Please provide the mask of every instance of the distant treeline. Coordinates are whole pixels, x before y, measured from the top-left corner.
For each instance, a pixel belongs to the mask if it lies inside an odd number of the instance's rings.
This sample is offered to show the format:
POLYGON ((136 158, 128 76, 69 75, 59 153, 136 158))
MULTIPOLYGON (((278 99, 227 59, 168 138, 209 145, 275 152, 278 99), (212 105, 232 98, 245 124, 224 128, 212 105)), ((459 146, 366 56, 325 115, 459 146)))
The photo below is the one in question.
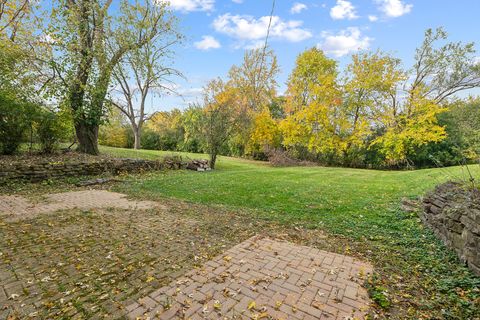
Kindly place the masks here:
MULTIPOLYGON (((459 92, 480 87, 480 65, 475 57, 473 44, 449 43, 445 32, 441 29, 426 31, 424 41, 416 51, 414 66, 405 70, 400 60, 384 52, 363 52, 353 55, 350 64, 340 73, 337 62, 316 48, 306 50, 297 57, 296 64, 289 77, 285 94, 278 95, 276 77, 279 71, 275 54, 272 50, 255 49, 246 52, 242 64, 232 66, 226 80, 214 79, 204 88, 202 101, 185 109, 158 113, 145 123, 141 137, 141 148, 209 153, 263 159, 280 152, 290 159, 313 161, 325 165, 374 168, 396 168, 445 166, 477 161, 480 148, 480 99, 475 97, 459 98, 459 92)), ((133 141, 127 124, 119 113, 113 111, 109 124, 100 129, 100 143, 131 148, 133 141)))
MULTIPOLYGON (((416 168, 457 165, 477 162, 480 149, 480 98, 470 98, 463 100, 457 100, 449 105, 448 110, 438 115, 438 125, 445 128, 445 136, 442 141, 426 143, 411 150, 408 155, 408 163, 416 168)), ((203 109, 193 106, 183 110, 175 109, 171 111, 158 113, 155 117, 146 123, 141 139, 141 147, 145 149, 209 153, 204 140, 197 134, 194 125, 195 119, 199 119, 203 109)), ((116 147, 133 148, 134 137, 131 129, 118 112, 113 112, 109 125, 101 126, 99 138, 101 144, 116 147)), ((270 150, 260 150, 254 143, 254 139, 249 139, 250 144, 244 146, 240 143, 238 137, 234 136, 223 146, 220 153, 224 155, 246 157, 263 160, 268 160, 270 150)), ((327 159, 318 153, 311 152, 306 148, 299 147, 286 149, 282 145, 282 136, 278 135, 275 147, 286 152, 288 156, 300 160, 314 161, 326 165, 345 165, 338 159, 327 159)), ((348 165, 365 168, 388 168, 384 155, 376 148, 369 148, 357 149, 355 162, 348 165)), ((275 120, 280 121, 283 117, 279 103, 271 106, 272 112, 280 116, 275 120)), ((285 98, 279 98, 278 102, 285 101, 285 98)))

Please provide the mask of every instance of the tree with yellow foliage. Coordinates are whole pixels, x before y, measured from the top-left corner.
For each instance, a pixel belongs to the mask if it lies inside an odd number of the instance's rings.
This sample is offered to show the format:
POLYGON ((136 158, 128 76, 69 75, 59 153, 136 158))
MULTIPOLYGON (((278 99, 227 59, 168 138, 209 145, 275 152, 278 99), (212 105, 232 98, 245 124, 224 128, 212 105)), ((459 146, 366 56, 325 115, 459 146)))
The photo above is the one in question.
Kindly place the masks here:
POLYGON ((386 103, 391 97, 395 97, 398 89, 402 81, 406 80, 406 74, 399 68, 400 64, 400 60, 382 52, 378 51, 374 53, 366 52, 352 55, 352 62, 346 67, 346 75, 343 86, 343 106, 348 126, 346 133, 347 145, 344 154, 343 163, 346 165, 353 165, 362 160, 360 155, 365 152, 365 148, 368 148, 369 139, 374 133, 378 127, 390 126, 391 118, 397 111, 387 108, 386 103))
POLYGON ((446 102, 457 93, 464 90, 480 87, 480 64, 474 64, 475 49, 472 43, 464 44, 450 42, 438 47, 438 43, 447 39, 447 33, 441 28, 434 31, 430 29, 426 31, 424 41, 416 51, 414 67, 409 73, 405 73, 412 81, 408 81, 406 77, 396 85, 396 90, 379 103, 382 111, 379 115, 376 124, 383 134, 373 139, 372 146, 378 147, 380 152, 384 155, 388 164, 393 165, 408 163, 408 155, 416 148, 431 142, 439 142, 445 138, 445 128, 438 124, 438 115, 446 110, 446 102))
POLYGON ((312 152, 334 157, 341 154, 347 145, 344 135, 347 125, 345 115, 340 107, 342 102, 341 93, 337 80, 337 64, 334 60, 327 58, 323 52, 315 47, 300 54, 297 59, 295 68, 289 78, 286 99, 285 109, 287 117, 279 124, 284 138, 283 144, 288 148, 297 146, 305 147, 312 152))
POLYGON ((437 115, 447 110, 440 104, 424 95, 426 88, 418 87, 409 93, 408 100, 405 101, 400 113, 388 115, 384 118, 388 121, 388 125, 383 128, 384 131, 382 135, 373 140, 372 146, 380 145, 380 152, 384 155, 386 160, 389 165, 396 165, 407 162, 408 165, 408 154, 416 148, 431 142, 438 142, 443 140, 446 136, 444 127, 438 125, 437 115))
MULTIPOLYGON (((38 36, 33 36, 37 26, 34 21, 33 10, 39 4, 30 0, 0 0, 0 89, 6 90, 10 90, 17 95, 24 93, 23 91, 29 91, 25 94, 30 98, 34 95, 34 84, 41 82, 40 72, 38 72, 40 67, 34 57, 34 49, 40 52, 41 42, 37 40, 38 36)), ((47 52, 41 52, 43 55, 47 52)))
POLYGON ((230 147, 236 151, 240 155, 244 155, 251 151, 251 137, 255 119, 258 113, 262 112, 275 99, 277 86, 276 78, 279 72, 279 68, 276 56, 272 49, 257 49, 247 50, 244 55, 243 62, 239 65, 233 65, 229 71, 228 76, 228 87, 236 89, 230 92, 237 94, 235 99, 238 107, 243 109, 237 122, 237 129, 232 135, 230 139, 230 147))
POLYGON ((272 149, 279 148, 281 145, 281 134, 278 121, 272 117, 269 108, 265 108, 260 112, 255 114, 253 125, 253 129, 251 133, 248 148, 249 153, 263 152, 267 152, 272 149))
POLYGON ((109 111, 108 123, 103 124, 99 129, 99 143, 103 145, 115 147, 124 148, 128 147, 128 130, 129 130, 127 121, 122 113, 118 109, 111 107, 109 111))
POLYGON ((272 101, 276 94, 277 83, 276 78, 280 70, 278 64, 276 56, 272 50, 265 50, 265 55, 262 49, 253 49, 245 52, 242 64, 232 66, 229 72, 229 85, 236 88, 239 94, 238 98, 243 100, 244 107, 254 111, 259 112, 272 101))
POLYGON ((30 20, 32 11, 37 4, 36 1, 28 0, 0 0, 0 36, 8 38, 11 42, 15 42, 17 36, 26 32, 30 33, 34 30, 28 30, 26 21, 30 20))
POLYGON ((154 114, 145 124, 145 131, 148 137, 143 140, 145 147, 163 150, 179 150, 182 146, 184 139, 184 132, 182 111, 176 108, 169 111, 161 111, 154 114), (152 146, 152 138, 154 138, 155 143, 152 146))

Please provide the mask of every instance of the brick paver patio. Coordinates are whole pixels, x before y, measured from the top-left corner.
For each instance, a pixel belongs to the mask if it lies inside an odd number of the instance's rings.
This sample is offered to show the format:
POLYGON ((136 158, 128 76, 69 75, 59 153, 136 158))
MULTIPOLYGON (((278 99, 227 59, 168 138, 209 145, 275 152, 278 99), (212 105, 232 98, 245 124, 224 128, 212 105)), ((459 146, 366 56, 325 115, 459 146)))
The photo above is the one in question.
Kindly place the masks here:
POLYGON ((254 237, 234 247, 223 254, 205 264, 202 268, 192 270, 184 276, 126 307, 130 319, 315 319, 362 319, 369 304, 368 294, 362 286, 365 277, 373 271, 370 265, 348 256, 337 254, 283 241, 277 241, 266 238, 254 237))
MULTIPOLYGON (((110 202, 106 208, 93 208, 95 200, 90 193, 79 193, 91 209, 70 209, 32 215, 28 213, 27 205, 36 201, 25 200, 21 219, 13 219, 9 216, 0 214, 0 319, 16 320, 21 319, 123 319, 127 313, 125 306, 169 283, 196 266, 200 266, 221 252, 250 237, 258 230, 264 228, 254 222, 246 221, 236 213, 174 201, 166 201, 150 209, 140 210, 115 208, 110 202)), ((54 198, 71 199, 71 194, 54 198)), ((125 200, 115 198, 118 204, 125 200)))
MULTIPOLYGON (((250 238, 255 234, 266 234, 276 237, 284 237, 287 230, 268 222, 223 209, 166 200, 161 204, 154 202, 129 200, 123 194, 94 190, 84 190, 29 198, 18 196, 0 196, 0 319, 121 319, 125 317, 145 319, 158 317, 163 319, 337 319, 362 316, 369 302, 365 291, 361 286, 363 279, 370 271, 372 267, 353 258, 269 238, 250 238)), ((315 231, 315 239, 322 239, 321 231, 315 231)))

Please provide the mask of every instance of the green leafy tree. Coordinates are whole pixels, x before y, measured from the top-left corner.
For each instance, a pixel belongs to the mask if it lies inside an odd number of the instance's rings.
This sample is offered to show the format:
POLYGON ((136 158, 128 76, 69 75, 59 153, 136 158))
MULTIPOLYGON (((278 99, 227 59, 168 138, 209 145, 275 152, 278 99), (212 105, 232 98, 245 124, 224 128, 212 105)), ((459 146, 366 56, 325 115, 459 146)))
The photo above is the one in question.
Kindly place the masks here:
POLYGON ((100 126, 99 131, 99 143, 102 145, 125 148, 128 147, 128 120, 126 120, 124 115, 115 107, 111 106, 108 112, 108 120, 100 126))
POLYGON ((0 33, 3 37, 8 38, 11 42, 15 42, 20 35, 20 38, 24 33, 29 33, 33 30, 29 30, 26 22, 30 20, 32 12, 36 5, 36 1, 28 0, 0 0, 0 33))
POLYGON ((422 167, 429 166, 446 166, 477 162, 480 156, 480 98, 471 97, 465 100, 456 100, 448 104, 448 110, 438 116, 438 123, 444 127, 446 132, 446 138, 442 141, 438 143, 431 143, 415 150, 411 157, 415 164, 422 167))
POLYGON ((38 28, 36 21, 39 21, 39 17, 34 17, 33 12, 37 5, 35 1, 23 0, 0 0, 0 89, 10 91, 18 96, 22 94, 24 98, 37 96, 34 88, 34 84, 39 82, 40 71, 40 67, 35 59, 34 47, 39 53, 46 54, 39 49, 43 47, 42 43, 34 33, 38 28))
POLYGON ((38 137, 40 144, 42 152, 48 154, 53 153, 58 146, 61 139, 65 132, 65 125, 61 121, 61 113, 56 113, 50 110, 46 109, 39 112, 36 123, 36 133, 38 137))
POLYGON ((190 152, 204 152, 205 148, 203 139, 200 135, 201 122, 203 118, 203 111, 202 107, 196 104, 187 106, 189 107, 183 111, 181 121, 184 133, 184 139, 182 143, 182 150, 190 152))
POLYGON ((50 62, 58 76, 59 84, 58 96, 68 108, 72 110, 79 151, 92 154, 98 154, 98 133, 99 125, 104 121, 106 109, 105 101, 111 82, 112 73, 121 60, 130 51, 141 48, 157 36, 164 28, 164 13, 167 5, 163 2, 154 4, 149 1, 138 1, 132 2, 124 0, 120 2, 120 7, 117 14, 112 15, 110 8, 112 0, 59 0, 54 2, 50 23, 47 33, 52 39, 51 43, 55 53, 55 59, 50 62), (139 34, 138 30, 148 30, 139 34))
POLYGON ((170 111, 163 111, 155 113, 146 123, 146 128, 150 133, 149 141, 155 141, 155 148, 162 150, 170 150, 175 151, 180 150, 184 140, 184 129, 182 123, 182 112, 178 109, 174 109, 170 111), (154 133, 157 137, 153 137, 154 133))
POLYGON ((17 96, 8 91, 0 90, 0 154, 12 154, 16 152, 23 141, 24 135, 27 129, 31 128, 33 124, 34 118, 38 110, 36 105, 27 100, 17 96))
POLYGON ((237 128, 239 117, 243 109, 236 99, 238 95, 235 88, 229 87, 225 82, 220 79, 216 79, 209 82, 204 89, 203 100, 203 113, 198 127, 199 133, 204 140, 206 150, 210 156, 210 165, 213 170, 215 168, 217 157, 220 152, 237 128))
POLYGON ((11 154, 15 152, 23 141, 26 130, 31 129, 39 108, 37 107, 38 97, 35 86, 38 74, 35 62, 33 49, 35 41, 34 35, 34 21, 32 12, 36 5, 34 1, 20 0, 0 0, 0 154, 11 154))
POLYGON ((447 131, 447 137, 456 137, 457 143, 455 144, 461 153, 462 157, 468 161, 478 161, 480 154, 480 97, 470 97, 465 101, 455 102, 452 106, 440 119, 440 123, 444 123, 447 131))

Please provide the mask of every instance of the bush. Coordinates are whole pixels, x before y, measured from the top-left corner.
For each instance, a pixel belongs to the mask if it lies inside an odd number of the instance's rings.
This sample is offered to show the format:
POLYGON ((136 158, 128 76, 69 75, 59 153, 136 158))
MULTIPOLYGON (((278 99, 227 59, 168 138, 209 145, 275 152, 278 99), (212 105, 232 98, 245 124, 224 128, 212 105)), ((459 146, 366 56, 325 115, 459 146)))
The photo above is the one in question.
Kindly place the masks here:
POLYGON ((430 143, 416 149, 409 157, 416 167, 446 166, 457 165, 465 163, 477 162, 480 154, 480 98, 475 99, 471 98, 464 101, 456 101, 451 104, 448 111, 439 115, 438 120, 440 125, 445 126, 447 135, 446 139, 437 143, 430 143))
POLYGON ((63 129, 57 115, 50 111, 43 111, 38 118, 37 127, 37 133, 41 148, 42 152, 49 154, 53 152, 58 144, 63 132, 63 129))
POLYGON ((160 132, 155 131, 145 127, 142 133, 141 140, 141 149, 154 150, 177 151, 183 147, 183 136, 176 131, 167 129, 160 132))
POLYGON ((32 126, 34 116, 37 108, 32 104, 26 101, 16 99, 10 94, 8 92, 0 91, 0 154, 12 154, 16 152, 22 143, 24 136, 26 130, 32 126))
POLYGON ((101 126, 99 130, 99 136, 98 138, 99 144, 107 146, 123 148, 129 147, 129 136, 131 129, 125 126, 119 126, 110 124, 112 123, 108 123, 101 126))
POLYGON ((131 128, 128 124, 124 115, 116 108, 110 108, 108 112, 108 121, 100 126, 99 130, 98 139, 99 144, 107 146, 124 148, 133 146, 133 133, 131 128))
POLYGON ((53 152, 56 146, 61 139, 68 139, 71 134, 72 121, 70 116, 61 111, 57 112, 53 112, 34 103, 29 101, 25 98, 10 91, 0 89, 0 154, 13 154, 18 150, 22 143, 27 142, 26 135, 29 133, 28 141, 39 143, 42 151, 46 153, 53 152))
POLYGON ((184 141, 181 145, 180 144, 179 150, 187 152, 198 153, 202 153, 203 151, 200 140, 194 137, 184 141))
POLYGON ((160 136, 155 132, 146 128, 145 128, 142 133, 141 138, 141 145, 142 149, 153 150, 160 150, 160 144, 161 146, 160 140, 160 136))

